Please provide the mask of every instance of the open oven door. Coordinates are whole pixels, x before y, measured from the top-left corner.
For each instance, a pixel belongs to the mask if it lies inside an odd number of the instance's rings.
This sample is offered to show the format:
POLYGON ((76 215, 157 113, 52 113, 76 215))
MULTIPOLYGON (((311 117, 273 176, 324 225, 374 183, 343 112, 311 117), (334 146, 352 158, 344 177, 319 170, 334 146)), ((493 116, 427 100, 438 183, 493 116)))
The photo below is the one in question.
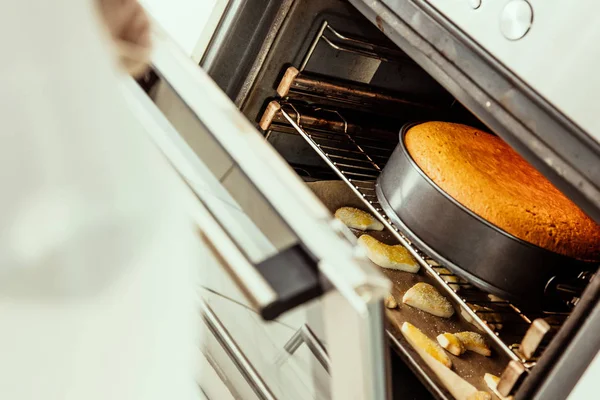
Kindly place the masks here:
POLYGON ((285 346, 290 354, 302 341, 329 374, 326 398, 338 399, 384 399, 387 395, 386 359, 382 299, 389 289, 389 282, 352 244, 353 236, 337 223, 302 181, 210 78, 165 36, 157 33, 152 65, 161 81, 149 95, 132 80, 125 91, 132 108, 157 146, 187 184, 192 192, 200 245, 205 251, 207 264, 201 266, 208 295, 204 296, 203 315, 208 327, 253 391, 238 393, 243 398, 298 398, 292 386, 278 377, 286 351, 279 338, 293 339, 285 346), (278 326, 296 327, 287 317, 309 300, 318 304, 324 327, 315 337, 307 321, 301 321, 298 333, 293 330, 270 338, 276 349, 266 350, 256 342, 262 336, 270 336, 278 326), (233 301, 222 307, 217 300, 209 300, 215 294, 233 301), (240 304, 244 310, 238 313, 232 303, 240 304), (227 272, 226 276, 214 271, 214 267, 227 272), (246 322, 241 315, 251 315, 246 322))

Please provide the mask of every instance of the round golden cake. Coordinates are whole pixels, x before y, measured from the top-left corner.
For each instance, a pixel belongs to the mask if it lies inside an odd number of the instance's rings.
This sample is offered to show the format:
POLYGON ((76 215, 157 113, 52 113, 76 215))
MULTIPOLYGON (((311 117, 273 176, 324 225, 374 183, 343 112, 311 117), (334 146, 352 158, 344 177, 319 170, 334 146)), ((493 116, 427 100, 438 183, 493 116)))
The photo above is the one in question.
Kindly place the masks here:
POLYGON ((585 214, 500 138, 466 125, 441 122, 427 122, 410 128, 405 136, 405 145, 410 155, 424 173, 444 191, 469 210, 501 229, 527 242, 557 253, 582 260, 591 261, 600 260, 600 226, 585 214))

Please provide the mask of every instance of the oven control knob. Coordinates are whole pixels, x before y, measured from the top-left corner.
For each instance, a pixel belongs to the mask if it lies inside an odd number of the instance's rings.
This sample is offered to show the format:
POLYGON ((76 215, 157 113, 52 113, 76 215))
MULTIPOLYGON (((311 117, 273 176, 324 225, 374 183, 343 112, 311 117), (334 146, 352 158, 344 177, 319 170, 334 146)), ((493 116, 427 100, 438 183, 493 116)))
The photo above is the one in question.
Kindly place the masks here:
POLYGON ((530 29, 533 19, 533 10, 530 4, 524 0, 512 0, 503 8, 500 21, 500 29, 505 38, 512 40, 517 40, 522 38, 530 29))
POLYGON ((471 8, 473 9, 477 9, 481 6, 482 0, 468 0, 468 2, 471 8))

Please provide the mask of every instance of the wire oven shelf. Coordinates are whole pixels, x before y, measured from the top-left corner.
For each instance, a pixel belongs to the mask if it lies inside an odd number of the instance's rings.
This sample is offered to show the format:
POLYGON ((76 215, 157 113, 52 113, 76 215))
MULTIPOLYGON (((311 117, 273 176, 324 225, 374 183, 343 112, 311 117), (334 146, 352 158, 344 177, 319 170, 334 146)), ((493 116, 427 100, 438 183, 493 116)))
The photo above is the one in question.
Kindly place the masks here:
MULTIPOLYGON (((458 307, 461 317, 484 333, 497 350, 509 361, 500 380, 506 393, 513 392, 526 373, 534 367, 540 354, 551 338, 569 316, 568 312, 540 312, 526 314, 513 304, 475 288, 429 257, 411 243, 389 219, 378 202, 375 190, 375 182, 398 143, 399 122, 407 122, 435 117, 444 119, 449 118, 443 96, 421 99, 358 82, 344 81, 305 71, 320 41, 335 52, 343 52, 401 65, 406 61, 406 56, 397 49, 342 34, 324 20, 301 63, 299 69, 288 67, 277 88, 278 99, 269 103, 259 123, 268 141, 272 133, 300 135, 326 165, 320 167, 312 165, 293 165, 299 173, 322 179, 340 178, 384 225, 387 231, 409 250, 425 272, 458 307)), ((391 330, 386 333, 401 353, 407 353, 391 330)), ((454 99, 449 108, 455 105, 454 99)), ((429 380, 426 373, 423 378, 429 380)))
POLYGON ((382 61, 393 61, 407 57, 403 53, 396 49, 379 44, 375 44, 365 40, 346 36, 339 32, 325 20, 321 25, 319 30, 301 63, 299 70, 303 71, 309 62, 318 43, 322 40, 331 48, 340 51, 350 53, 375 59, 382 61), (326 34, 326 33, 332 34, 332 40, 326 34))
POLYGON ((536 358, 525 358, 520 351, 520 344, 534 319, 540 317, 550 317, 549 324, 554 327, 560 326, 569 314, 543 312, 539 315, 527 315, 510 302, 495 297, 475 288, 429 257, 410 242, 390 220, 380 206, 375 193, 375 181, 397 144, 398 134, 390 132, 390 138, 386 140, 379 137, 370 137, 365 132, 354 133, 355 127, 340 111, 290 102, 281 102, 278 108, 279 121, 270 125, 267 135, 272 131, 289 129, 303 137, 323 160, 354 192, 371 212, 379 218, 390 233, 409 250, 422 267, 460 307, 462 316, 483 331, 509 359, 520 362, 527 370, 535 365, 536 358), (316 121, 314 117, 309 116, 309 111, 331 117, 326 128, 310 123, 316 121))

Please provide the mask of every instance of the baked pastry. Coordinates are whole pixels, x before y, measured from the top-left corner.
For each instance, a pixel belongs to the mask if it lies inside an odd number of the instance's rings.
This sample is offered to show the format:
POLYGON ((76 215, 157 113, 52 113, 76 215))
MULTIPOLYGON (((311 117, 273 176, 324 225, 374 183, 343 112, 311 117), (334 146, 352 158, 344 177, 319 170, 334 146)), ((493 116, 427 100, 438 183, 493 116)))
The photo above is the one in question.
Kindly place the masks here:
POLYGON ((585 214, 500 138, 471 127, 459 124, 439 122, 428 122, 410 128, 405 135, 405 145, 410 155, 423 172, 445 192, 469 210, 508 233, 527 242, 557 253, 582 260, 595 261, 600 260, 600 226, 585 214))
POLYGON ((441 363, 425 351, 417 348, 416 350, 428 367, 437 377, 439 381, 452 396, 455 400, 482 399, 478 395, 478 389, 470 383, 450 369, 441 363))
POLYGON ((437 340, 441 347, 442 347, 455 356, 459 356, 465 352, 466 350, 463 344, 456 336, 451 333, 446 332, 437 336, 437 340))
POLYGON ((491 350, 488 345, 487 345, 483 336, 475 332, 466 331, 454 334, 463 344, 466 349, 488 357, 491 356, 491 350))
POLYGON ((486 373, 484 376, 484 381, 488 387, 492 390, 497 397, 502 400, 512 400, 514 396, 510 396, 506 397, 499 394, 497 390, 497 386, 500 380, 500 378, 492 374, 486 373))
POLYGON ((434 286, 423 282, 419 282, 409 289, 403 296, 402 302, 412 307, 417 308, 436 316, 447 318, 451 317, 454 313, 454 309, 451 302, 442 295, 439 292, 434 286))
POLYGON ((408 342, 414 347, 424 351, 448 368, 452 368, 452 363, 449 357, 439 345, 422 332, 416 327, 408 322, 404 322, 401 328, 401 332, 408 342))
POLYGON ((386 308, 390 309, 394 309, 398 307, 397 301, 396 301, 395 297, 391 294, 389 294, 384 300, 384 304, 386 308))
POLYGON ((384 227, 382 223, 369 213, 353 207, 341 207, 335 211, 335 217, 342 221, 346 226, 363 231, 370 230, 381 231, 384 227))
POLYGON ((466 400, 492 400, 492 397, 490 393, 483 391, 478 391, 468 396, 466 400))
POLYGON ((383 268, 405 271, 405 272, 416 273, 420 269, 420 265, 414 259, 406 248, 401 245, 387 245, 370 236, 365 234, 358 239, 358 243, 365 249, 368 258, 377 265, 383 268))

